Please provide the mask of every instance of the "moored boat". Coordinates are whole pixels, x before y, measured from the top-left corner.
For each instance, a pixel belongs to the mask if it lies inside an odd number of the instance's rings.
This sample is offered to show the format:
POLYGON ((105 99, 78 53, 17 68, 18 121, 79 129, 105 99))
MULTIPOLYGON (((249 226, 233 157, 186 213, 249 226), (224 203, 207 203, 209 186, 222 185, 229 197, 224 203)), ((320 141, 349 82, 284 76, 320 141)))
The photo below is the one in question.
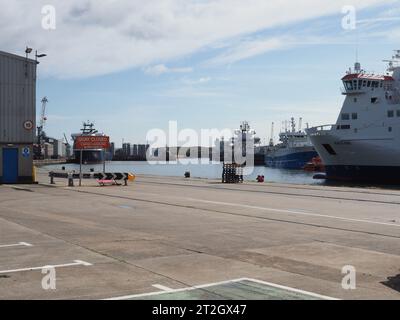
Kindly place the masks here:
POLYGON ((348 181, 400 184, 400 49, 395 54, 389 62, 389 66, 386 74, 372 74, 361 69, 360 62, 355 64, 354 70, 350 69, 342 79, 344 86, 341 93, 346 97, 336 123, 332 125, 315 127, 307 130, 311 140, 325 164, 326 172, 326 179, 348 181))

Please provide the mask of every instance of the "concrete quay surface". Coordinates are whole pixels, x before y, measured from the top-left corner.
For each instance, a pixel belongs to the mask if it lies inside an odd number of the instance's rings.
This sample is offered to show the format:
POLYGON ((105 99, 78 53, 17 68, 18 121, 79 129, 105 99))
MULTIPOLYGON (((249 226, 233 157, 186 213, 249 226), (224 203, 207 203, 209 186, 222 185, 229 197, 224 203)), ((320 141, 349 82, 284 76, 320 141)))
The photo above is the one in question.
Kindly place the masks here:
POLYGON ((192 296, 211 299, 284 298, 288 295, 247 294, 243 287, 261 290, 262 283, 269 283, 290 291, 301 290, 311 294, 341 299, 400 299, 400 190, 249 183, 238 185, 228 185, 209 180, 140 176, 128 186, 99 187, 95 181, 84 181, 83 187, 68 188, 66 179, 55 179, 57 185, 50 185, 46 172, 40 168, 38 175, 39 185, 0 185, 0 299, 95 299, 153 297, 151 293, 179 291, 178 299, 191 298, 185 294, 187 288, 198 286, 200 291, 192 296), (56 290, 43 290, 42 266, 56 266, 56 290), (342 269, 346 265, 356 269, 356 289, 345 290, 342 286, 342 269), (212 292, 208 288, 217 283, 225 284, 212 292), (238 279, 255 279, 251 287, 247 280, 237 283, 238 279))

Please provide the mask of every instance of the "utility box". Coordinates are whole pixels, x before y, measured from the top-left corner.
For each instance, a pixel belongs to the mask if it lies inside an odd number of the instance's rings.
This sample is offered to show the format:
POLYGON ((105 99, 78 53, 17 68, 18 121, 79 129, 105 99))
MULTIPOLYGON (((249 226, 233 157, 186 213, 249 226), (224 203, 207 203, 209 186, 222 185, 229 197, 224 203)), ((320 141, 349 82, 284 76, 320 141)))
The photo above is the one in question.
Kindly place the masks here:
POLYGON ((36 77, 37 61, 20 56, 0 51, 0 184, 29 183, 33 183, 33 144, 35 143, 36 135, 36 77))

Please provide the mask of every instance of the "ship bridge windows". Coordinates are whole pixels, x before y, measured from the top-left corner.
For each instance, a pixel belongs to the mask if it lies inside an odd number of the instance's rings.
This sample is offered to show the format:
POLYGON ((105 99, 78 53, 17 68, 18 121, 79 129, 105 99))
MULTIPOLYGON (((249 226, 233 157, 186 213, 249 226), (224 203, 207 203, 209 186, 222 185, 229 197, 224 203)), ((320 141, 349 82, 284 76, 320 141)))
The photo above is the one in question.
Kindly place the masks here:
POLYGON ((346 90, 353 90, 353 82, 351 81, 344 81, 344 83, 346 90))
POLYGON ((358 114, 356 113, 352 113, 352 120, 357 120, 358 118, 358 114))
POLYGON ((350 120, 350 114, 346 113, 342 113, 341 115, 341 119, 344 121, 350 120))
POLYGON ((344 81, 344 85, 346 90, 348 91, 357 90, 361 90, 363 83, 363 81, 361 80, 347 80, 349 81, 344 81))
POLYGON ((396 112, 396 116, 399 117, 400 117, 400 110, 397 110, 396 112))
POLYGON ((378 99, 377 97, 372 97, 371 100, 372 105, 373 104, 377 103, 378 99))
POLYGON ((359 91, 366 87, 374 89, 381 88, 384 86, 383 81, 378 80, 358 79, 356 80, 349 80, 343 81, 346 91, 354 91, 358 90, 359 91))
POLYGON ((394 110, 390 110, 387 112, 387 116, 390 118, 393 118, 394 116, 394 110))

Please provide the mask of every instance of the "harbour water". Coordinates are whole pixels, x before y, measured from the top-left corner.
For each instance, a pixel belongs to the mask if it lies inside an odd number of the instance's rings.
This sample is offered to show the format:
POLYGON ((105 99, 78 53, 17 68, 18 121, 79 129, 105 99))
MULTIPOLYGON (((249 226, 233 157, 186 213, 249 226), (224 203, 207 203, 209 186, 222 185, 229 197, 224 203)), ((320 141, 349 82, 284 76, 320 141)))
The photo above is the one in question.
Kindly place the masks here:
MULTIPOLYGON (((111 162, 106 162, 106 172, 131 172, 135 174, 141 174, 161 176, 182 177, 188 170, 193 178, 216 179, 220 179, 222 174, 222 164, 151 164, 147 162, 124 161, 124 162, 113 161, 111 162)), ((321 184, 321 180, 313 180, 313 173, 295 170, 288 170, 263 167, 254 167, 251 174, 244 177, 244 181, 255 181, 258 175, 264 175, 267 182, 303 184, 321 184)), ((75 164, 57 164, 44 167, 47 170, 61 170, 64 166, 66 171, 79 171, 79 165, 75 164)), ((89 172, 91 168, 96 172, 102 172, 103 168, 101 163, 96 165, 83 165, 83 172, 89 172)))

